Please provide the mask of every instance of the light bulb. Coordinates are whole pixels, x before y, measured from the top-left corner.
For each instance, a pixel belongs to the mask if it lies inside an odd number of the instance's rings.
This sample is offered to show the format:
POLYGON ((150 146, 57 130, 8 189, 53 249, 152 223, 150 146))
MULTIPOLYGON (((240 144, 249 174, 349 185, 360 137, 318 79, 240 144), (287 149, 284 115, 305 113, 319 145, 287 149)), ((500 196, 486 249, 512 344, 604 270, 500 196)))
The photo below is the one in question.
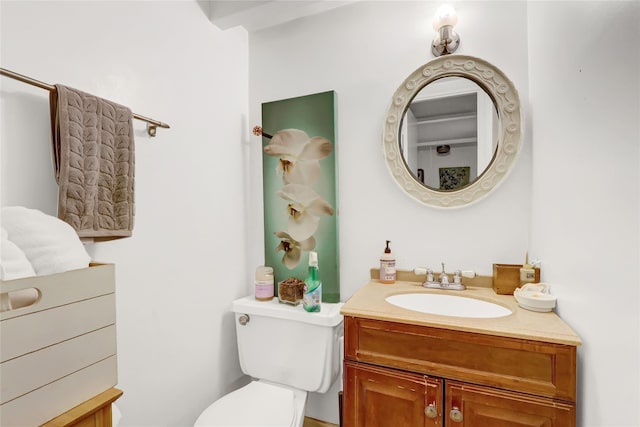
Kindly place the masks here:
POLYGON ((455 26, 458 21, 457 15, 455 9, 451 5, 445 4, 440 7, 437 11, 433 22, 433 26, 434 30, 438 31, 441 27, 446 26, 455 26))

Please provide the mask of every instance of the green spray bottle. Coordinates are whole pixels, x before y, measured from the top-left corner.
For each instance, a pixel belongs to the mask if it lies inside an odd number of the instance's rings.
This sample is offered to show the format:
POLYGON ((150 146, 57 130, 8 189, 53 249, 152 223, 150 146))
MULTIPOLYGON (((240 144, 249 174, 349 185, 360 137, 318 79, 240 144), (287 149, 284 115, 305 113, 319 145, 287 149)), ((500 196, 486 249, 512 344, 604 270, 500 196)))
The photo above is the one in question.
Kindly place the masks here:
POLYGON ((313 251, 309 252, 308 273, 307 277, 305 281, 303 299, 303 307, 308 312, 317 312, 321 311, 322 284, 319 277, 318 260, 317 253, 313 251))

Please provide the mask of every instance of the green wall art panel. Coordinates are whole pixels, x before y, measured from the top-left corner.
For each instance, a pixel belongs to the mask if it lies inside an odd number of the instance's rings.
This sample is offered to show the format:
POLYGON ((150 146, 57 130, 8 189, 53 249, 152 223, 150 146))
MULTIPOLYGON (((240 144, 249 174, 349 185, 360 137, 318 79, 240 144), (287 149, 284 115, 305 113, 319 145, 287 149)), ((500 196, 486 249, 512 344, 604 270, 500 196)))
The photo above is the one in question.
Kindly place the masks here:
POLYGON ((330 91, 311 95, 270 102, 262 104, 263 179, 265 251, 265 265, 273 267, 275 283, 293 277, 304 280, 307 274, 309 251, 318 252, 319 272, 323 287, 322 300, 328 302, 340 302, 337 189, 335 92, 330 91))

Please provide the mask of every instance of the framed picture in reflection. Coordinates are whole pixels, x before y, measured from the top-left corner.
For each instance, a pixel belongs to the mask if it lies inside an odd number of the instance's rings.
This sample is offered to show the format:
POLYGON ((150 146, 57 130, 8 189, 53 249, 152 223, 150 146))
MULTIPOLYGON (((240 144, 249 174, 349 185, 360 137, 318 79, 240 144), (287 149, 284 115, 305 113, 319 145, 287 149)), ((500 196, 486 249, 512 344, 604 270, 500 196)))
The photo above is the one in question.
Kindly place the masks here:
POLYGON ((469 184, 470 168, 469 166, 464 166, 462 167, 445 167, 439 168, 440 190, 455 190, 463 188, 469 184))

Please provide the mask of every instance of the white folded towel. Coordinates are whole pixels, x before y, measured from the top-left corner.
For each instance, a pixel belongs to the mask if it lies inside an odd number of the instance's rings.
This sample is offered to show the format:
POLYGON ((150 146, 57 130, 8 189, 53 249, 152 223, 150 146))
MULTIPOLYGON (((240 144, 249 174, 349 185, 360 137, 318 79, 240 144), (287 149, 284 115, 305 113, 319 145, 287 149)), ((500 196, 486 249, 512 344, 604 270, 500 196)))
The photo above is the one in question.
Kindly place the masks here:
POLYGON ((5 228, 1 227, 0 261, 0 280, 10 280, 33 276, 36 274, 25 253, 13 242, 8 238, 8 234, 5 228))
MULTIPOLYGON (((9 240, 7 231, 1 226, 0 261, 0 280, 10 280, 28 277, 35 276, 35 272, 31 264, 24 253, 16 244, 9 240)), ((0 294, 0 312, 6 311, 19 308, 30 305, 38 299, 39 295, 37 290, 31 288, 0 294)))
POLYGON ((45 214, 39 210, 19 207, 3 207, 0 212, 0 219, 3 228, 7 231, 8 239, 23 251, 37 275, 51 274, 88 267, 91 259, 75 231, 69 224, 55 217, 45 214))

